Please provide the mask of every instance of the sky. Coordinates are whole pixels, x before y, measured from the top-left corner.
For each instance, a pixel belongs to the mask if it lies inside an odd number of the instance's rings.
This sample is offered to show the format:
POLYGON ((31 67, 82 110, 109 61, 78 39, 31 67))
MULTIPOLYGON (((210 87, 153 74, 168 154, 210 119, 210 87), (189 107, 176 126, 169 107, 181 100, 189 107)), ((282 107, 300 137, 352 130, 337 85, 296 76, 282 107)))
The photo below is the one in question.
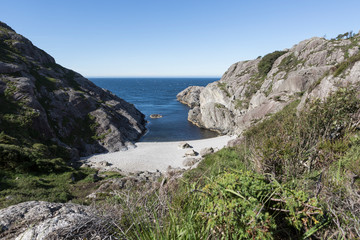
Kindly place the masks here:
POLYGON ((256 0, 250 1, 236 0, 85 0, 0 0, 1 13, 0 20, 6 23, 16 31, 31 40, 34 44, 54 57, 59 64, 76 71, 87 77, 195 77, 219 77, 235 62, 253 59, 274 51, 289 48, 301 41, 315 36, 331 38, 351 30, 357 33, 360 28, 360 0, 271 0, 256 0))

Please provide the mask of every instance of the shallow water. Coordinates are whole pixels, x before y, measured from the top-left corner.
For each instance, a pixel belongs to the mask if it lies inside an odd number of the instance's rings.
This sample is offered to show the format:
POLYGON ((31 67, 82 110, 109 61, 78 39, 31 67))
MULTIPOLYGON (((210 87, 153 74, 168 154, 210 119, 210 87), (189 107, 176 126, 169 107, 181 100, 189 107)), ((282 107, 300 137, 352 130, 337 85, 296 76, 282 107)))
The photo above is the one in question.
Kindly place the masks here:
POLYGON ((146 115, 147 125, 148 132, 144 135, 140 141, 150 142, 155 141, 180 141, 202 139, 218 136, 216 133, 196 127, 187 121, 189 107, 180 103, 176 99, 176 95, 189 86, 205 86, 209 83, 219 80, 219 78, 88 78, 93 82, 100 87, 107 89, 111 91, 118 96, 129 102, 134 104, 142 113, 146 115), (164 117, 157 119, 152 119, 148 116, 152 114, 160 114, 164 117))

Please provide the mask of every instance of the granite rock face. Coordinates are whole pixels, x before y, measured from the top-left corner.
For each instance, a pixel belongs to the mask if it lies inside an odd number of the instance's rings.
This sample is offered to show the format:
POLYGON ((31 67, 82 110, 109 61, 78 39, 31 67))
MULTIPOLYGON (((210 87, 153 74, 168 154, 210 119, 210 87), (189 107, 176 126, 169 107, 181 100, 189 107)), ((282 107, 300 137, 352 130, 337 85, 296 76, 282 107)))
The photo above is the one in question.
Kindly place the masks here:
POLYGON ((89 207, 73 204, 53 203, 38 201, 30 201, 11 206, 0 210, 0 239, 30 240, 34 239, 38 240, 53 239, 57 239, 55 232, 79 224, 83 224, 93 218, 94 218, 94 214, 91 212, 89 207))
POLYGON ((180 92, 177 96, 177 100, 184 104, 188 105, 191 108, 195 108, 193 107, 199 106, 199 99, 201 90, 205 89, 203 88, 205 87, 195 86, 191 86, 180 92))
POLYGON ((338 39, 328 40, 316 37, 303 41, 289 49, 281 51, 265 72, 262 67, 271 54, 254 60, 238 62, 230 66, 219 81, 211 83, 204 88, 189 87, 178 94, 179 101, 192 107, 188 115, 188 120, 198 126, 225 134, 239 134, 252 124, 281 109, 294 100, 301 99, 300 108, 307 99, 319 98, 323 99, 330 93, 342 86, 359 82, 360 66, 359 58, 360 35, 358 34, 349 39, 338 39), (346 70, 339 75, 335 74, 340 65, 350 61, 346 70), (190 99, 183 96, 197 96, 190 99))
MULTIPOLYGON (((127 149, 128 146, 132 146, 135 141, 140 138, 145 131, 145 124, 144 115, 131 104, 118 97, 106 90, 98 87, 90 81, 73 71, 58 65, 53 58, 42 50, 36 47, 26 38, 18 34, 7 25, 0 22, 0 105, 5 103, 5 98, 28 110, 32 130, 38 134, 37 138, 43 141, 51 141, 72 151, 73 158, 76 158, 102 152, 110 152, 127 149)), ((0 108, 0 122, 6 114, 0 108)))

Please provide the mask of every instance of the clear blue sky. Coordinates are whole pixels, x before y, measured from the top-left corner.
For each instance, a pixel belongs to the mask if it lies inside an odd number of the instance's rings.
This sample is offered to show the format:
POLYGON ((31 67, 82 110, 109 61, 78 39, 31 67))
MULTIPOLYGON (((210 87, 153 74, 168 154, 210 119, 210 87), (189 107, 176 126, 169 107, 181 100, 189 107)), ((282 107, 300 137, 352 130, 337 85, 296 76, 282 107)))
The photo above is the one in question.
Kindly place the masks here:
POLYGON ((19 33, 30 39, 35 45, 52 55, 59 64, 77 71, 86 76, 221 76, 232 63, 242 60, 253 59, 260 55, 290 47, 302 40, 315 36, 321 37, 325 35, 330 38, 351 30, 358 32, 360 28, 360 0, 354 0, 272 0, 257 0, 252 1, 238 0, 134 0, 63 0, 59 1, 43 0, 1 0, 1 19, 19 33))

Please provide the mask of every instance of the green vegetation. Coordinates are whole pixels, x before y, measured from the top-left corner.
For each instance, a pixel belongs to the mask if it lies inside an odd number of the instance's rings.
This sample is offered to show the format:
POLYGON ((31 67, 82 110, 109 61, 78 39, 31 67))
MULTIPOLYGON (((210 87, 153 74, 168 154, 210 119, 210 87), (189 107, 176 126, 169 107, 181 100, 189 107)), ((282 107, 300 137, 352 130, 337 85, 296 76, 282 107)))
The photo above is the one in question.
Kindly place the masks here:
MULTIPOLYGON (((226 148, 206 157, 196 168, 186 172, 170 194, 172 199, 166 214, 161 216, 154 208, 150 218, 142 214, 148 208, 144 206, 136 210, 136 214, 129 217, 138 224, 125 235, 131 239, 326 239, 330 238, 341 239, 356 239, 360 237, 356 229, 359 229, 360 209, 356 207, 360 185, 359 175, 360 133, 354 124, 357 120, 354 114, 360 112, 360 100, 356 98, 357 89, 340 89, 323 102, 317 101, 309 103, 305 109, 297 114, 296 108, 299 102, 294 101, 282 110, 250 128, 244 135, 239 145, 235 148, 226 148)), ((146 206, 153 206, 157 200, 152 199, 146 206)))
POLYGON ((288 71, 295 69, 298 64, 302 63, 303 62, 299 60, 295 57, 294 53, 291 54, 283 58, 278 67, 280 71, 290 72, 288 71))
POLYGON ((216 108, 222 109, 220 108, 225 108, 225 106, 223 104, 217 103, 215 105, 216 108))
POLYGON ((336 77, 343 73, 345 70, 354 65, 355 62, 360 61, 360 52, 358 52, 358 53, 350 57, 343 62, 334 67, 337 69, 333 72, 334 77, 336 77))
POLYGON ((65 171, 54 173, 39 173, 35 172, 23 173, 15 173, 8 171, 0 170, 1 177, 0 182, 0 208, 6 207, 21 202, 33 200, 38 200, 54 202, 64 202, 71 201, 86 204, 90 203, 85 197, 93 191, 95 190, 98 185, 91 176, 96 172, 92 169, 83 169, 77 170, 67 167, 69 168, 65 171))
POLYGON ((347 39, 353 38, 353 37, 357 34, 353 33, 353 31, 348 31, 350 32, 347 32, 343 34, 339 34, 336 38, 336 40, 347 39))
POLYGON ((66 74, 65 73, 64 77, 68 82, 70 86, 71 87, 77 91, 82 91, 80 84, 79 85, 75 79, 75 77, 76 73, 74 71, 70 70, 68 70, 66 74))
POLYGON ((89 175, 93 174, 95 170, 76 170, 68 165, 70 158, 68 150, 50 141, 46 141, 42 134, 36 131, 32 130, 32 125, 35 119, 39 117, 39 114, 25 104, 25 100, 17 101, 13 100, 13 95, 17 88, 8 80, 4 94, 0 94, 0 156, 0 208, 28 200, 41 200, 63 202, 73 199, 79 199, 80 192, 75 187, 85 184, 89 175), (73 183, 71 176, 74 176, 75 180, 73 183))
POLYGON ((224 81, 223 83, 218 82, 217 86, 223 91, 224 91, 227 97, 231 97, 231 95, 228 91, 227 89, 227 85, 224 81))
POLYGON ((249 107, 244 103, 245 102, 239 99, 236 99, 235 102, 235 109, 241 109, 249 107))
POLYGON ((266 76, 267 74, 271 69, 275 61, 281 56, 287 52, 285 51, 275 51, 275 52, 265 55, 260 61, 258 65, 258 71, 260 76, 266 76))
POLYGON ((79 118, 73 123, 77 125, 71 129, 73 129, 73 130, 69 136, 61 139, 63 142, 69 145, 74 146, 74 145, 81 146, 81 141, 84 141, 91 144, 92 143, 96 140, 102 139, 109 133, 106 133, 103 135, 98 136, 96 132, 97 126, 98 128, 98 124, 95 120, 95 117, 90 114, 89 114, 83 118, 79 118))
MULTIPOLYGON (((258 65, 258 72, 257 74, 253 74, 246 85, 245 91, 244 95, 245 99, 239 100, 237 100, 236 104, 236 108, 248 108, 250 99, 261 87, 268 73, 271 69, 275 61, 281 56, 287 52, 285 51, 275 51, 275 52, 265 55, 261 60, 258 65)), ((282 61, 283 65, 281 66, 285 66, 287 64, 291 64, 292 62, 291 60, 289 63, 289 59, 285 58, 287 59, 284 63, 284 60, 282 61)), ((223 86, 219 86, 222 90, 223 86)), ((271 88, 269 88, 268 91, 271 91, 271 88)))
POLYGON ((53 91, 57 90, 57 80, 53 78, 49 77, 43 75, 38 73, 38 70, 40 69, 31 69, 30 71, 31 75, 35 77, 36 78, 36 82, 35 83, 37 89, 40 90, 40 89, 43 85, 48 91, 53 91))

